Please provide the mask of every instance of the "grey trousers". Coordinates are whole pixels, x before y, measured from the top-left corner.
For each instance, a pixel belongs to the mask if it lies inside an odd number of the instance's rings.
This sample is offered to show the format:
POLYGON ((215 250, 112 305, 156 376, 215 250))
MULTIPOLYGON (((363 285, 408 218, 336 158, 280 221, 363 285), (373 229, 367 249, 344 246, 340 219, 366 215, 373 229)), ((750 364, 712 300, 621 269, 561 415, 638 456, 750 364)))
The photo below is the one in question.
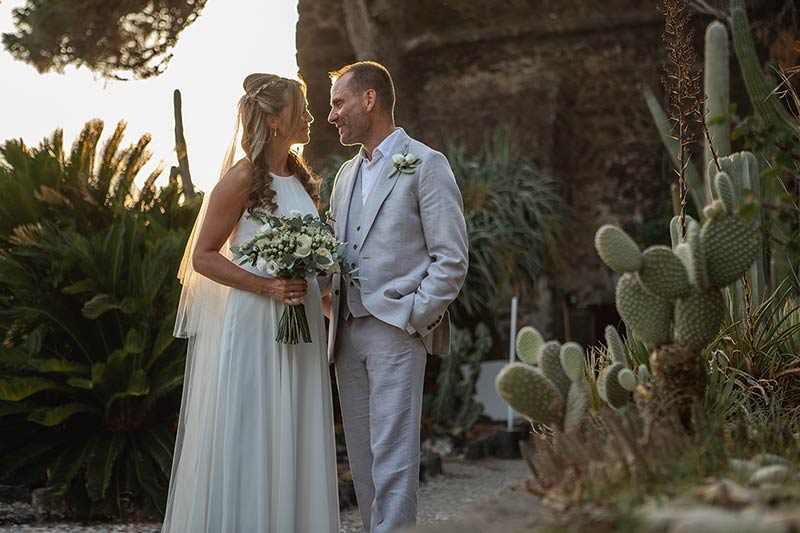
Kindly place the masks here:
POLYGON ((409 336, 407 332, 369 316, 339 321, 335 350, 335 369, 348 454, 358 505, 365 531, 372 533, 381 533, 415 525, 416 521, 419 476, 421 411, 426 352, 421 340, 409 336))

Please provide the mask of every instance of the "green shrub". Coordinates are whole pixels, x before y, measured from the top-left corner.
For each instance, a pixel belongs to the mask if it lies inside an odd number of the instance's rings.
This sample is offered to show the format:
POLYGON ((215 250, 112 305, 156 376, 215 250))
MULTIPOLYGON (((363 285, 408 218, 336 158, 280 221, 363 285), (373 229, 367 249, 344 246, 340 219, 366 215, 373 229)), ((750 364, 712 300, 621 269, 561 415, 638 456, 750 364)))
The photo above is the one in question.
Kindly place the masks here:
POLYGON ((66 499, 77 515, 124 515, 133 507, 155 515, 162 512, 169 477, 185 358, 185 344, 171 337, 180 286, 175 276, 198 204, 180 204, 180 185, 174 180, 161 189, 155 188, 156 170, 138 190, 133 183, 147 159, 148 135, 128 149, 119 149, 125 126, 119 125, 99 155, 97 148, 103 125, 97 121, 88 123, 67 158, 63 153, 60 131, 33 150, 16 141, 7 142, 0 151, 6 161, 0 168, 0 194, 4 199, 0 219, 0 331, 5 339, 0 350, 0 462, 0 482, 45 486, 53 500, 66 499))

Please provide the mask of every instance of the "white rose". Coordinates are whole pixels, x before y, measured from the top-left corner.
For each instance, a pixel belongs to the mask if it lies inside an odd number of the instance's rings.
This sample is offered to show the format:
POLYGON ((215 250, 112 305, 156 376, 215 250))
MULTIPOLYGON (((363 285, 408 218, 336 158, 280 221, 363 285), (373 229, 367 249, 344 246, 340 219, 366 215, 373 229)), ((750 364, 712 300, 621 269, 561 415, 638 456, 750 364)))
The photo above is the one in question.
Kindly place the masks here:
POLYGON ((316 254, 323 258, 323 261, 321 261, 320 266, 325 267, 329 266, 333 264, 333 258, 329 250, 324 248, 320 248, 316 250, 316 254))
POLYGON ((269 260, 271 261, 268 261, 264 272, 269 275, 272 276, 278 275, 277 274, 279 270, 279 266, 277 262, 273 260, 269 260))
POLYGON ((307 256, 311 253, 312 239, 308 235, 302 234, 297 237, 297 243, 298 245, 294 253, 294 257, 302 258, 307 256))
POLYGON ((406 154, 404 159, 407 164, 411 164, 415 162, 417 158, 417 156, 413 154, 409 153, 410 154, 406 154))
POLYGON ((394 154, 392 157, 393 162, 396 164, 402 164, 405 160, 404 156, 401 154, 394 154))
POLYGON ((296 210, 291 210, 290 213, 290 217, 293 218, 302 218, 302 214, 300 211, 296 210))
POLYGON ((266 235, 270 235, 273 233, 273 229, 271 225, 269 223, 265 223, 259 228, 258 232, 266 235))

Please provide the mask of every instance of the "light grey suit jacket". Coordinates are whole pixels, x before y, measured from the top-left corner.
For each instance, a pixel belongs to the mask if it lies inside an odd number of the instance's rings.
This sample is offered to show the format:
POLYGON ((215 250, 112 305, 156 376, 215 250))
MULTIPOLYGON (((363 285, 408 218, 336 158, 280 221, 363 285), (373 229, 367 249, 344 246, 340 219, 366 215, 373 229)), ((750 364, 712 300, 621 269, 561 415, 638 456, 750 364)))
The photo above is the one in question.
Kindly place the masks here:
MULTIPOLYGON (((362 302, 371 315, 386 323, 405 330, 411 335, 418 335, 429 353, 445 354, 449 352, 449 315, 446 308, 455 300, 466 277, 468 265, 468 242, 461 195, 449 164, 444 155, 413 139, 402 130, 395 144, 396 154, 404 149, 420 158, 422 162, 410 174, 395 172, 391 154, 387 155, 378 179, 362 211, 361 235, 358 247, 362 302)), ((350 203, 361 159, 358 155, 342 165, 335 179, 330 202, 335 231, 338 239, 344 239, 350 203)), ((331 320, 329 332, 328 359, 333 362, 340 304, 341 274, 334 274, 332 279, 331 320)))

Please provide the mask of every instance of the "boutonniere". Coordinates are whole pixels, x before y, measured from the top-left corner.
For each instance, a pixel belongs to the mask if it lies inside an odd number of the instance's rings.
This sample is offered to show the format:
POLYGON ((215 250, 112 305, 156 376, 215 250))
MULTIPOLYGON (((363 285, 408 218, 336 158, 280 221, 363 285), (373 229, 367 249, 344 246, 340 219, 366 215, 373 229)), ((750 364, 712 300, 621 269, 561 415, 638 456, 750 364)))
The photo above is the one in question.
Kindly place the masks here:
POLYGON ((402 151, 401 153, 397 153, 392 156, 393 165, 395 170, 389 177, 393 177, 398 173, 411 174, 422 161, 420 157, 414 154, 408 152, 408 144, 402 151))

